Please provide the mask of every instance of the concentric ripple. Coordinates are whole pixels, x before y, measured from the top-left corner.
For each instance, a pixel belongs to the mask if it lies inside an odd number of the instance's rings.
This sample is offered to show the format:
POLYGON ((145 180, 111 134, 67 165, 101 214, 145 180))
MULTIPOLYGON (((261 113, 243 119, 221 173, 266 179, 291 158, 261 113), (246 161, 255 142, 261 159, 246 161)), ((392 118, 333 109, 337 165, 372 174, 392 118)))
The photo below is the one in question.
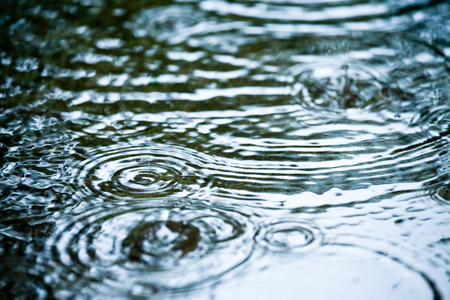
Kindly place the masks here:
POLYGON ((375 66, 367 66, 361 63, 344 63, 327 62, 323 63, 311 63, 301 64, 293 67, 288 70, 295 78, 295 90, 297 90, 300 98, 305 104, 314 106, 344 109, 358 107, 365 107, 371 104, 379 104, 387 100, 387 95, 383 85, 384 80, 381 72, 377 72, 375 66))
POLYGON ((265 267, 258 271, 254 271, 251 275, 218 287, 214 299, 236 299, 244 293, 249 293, 256 299, 294 299, 298 298, 313 299, 414 299, 441 299, 439 292, 432 281, 423 273, 404 263, 400 260, 387 255, 362 248, 340 245, 331 245, 321 248, 313 259, 303 260, 288 260, 281 264, 265 267))
POLYGON ((266 250, 272 252, 287 253, 285 252, 294 253, 303 253, 321 244, 322 240, 322 235, 318 228, 310 222, 301 222, 297 220, 277 220, 279 221, 263 223, 257 232, 255 239, 258 244, 266 250))
POLYGON ((172 186, 179 180, 181 173, 176 168, 169 165, 163 161, 153 160, 138 162, 144 164, 143 166, 135 166, 135 161, 128 159, 121 160, 122 169, 116 172, 111 176, 111 180, 115 182, 115 186, 119 191, 134 193, 152 193, 170 188, 172 186))
POLYGON ((55 283, 64 284, 57 289, 65 289, 63 277, 67 276, 77 284, 89 283, 86 291, 91 290, 95 292, 95 281, 89 281, 94 278, 102 278, 112 288, 111 292, 120 295, 124 293, 136 293, 142 296, 156 291, 188 289, 209 282, 246 261, 252 250, 253 227, 245 215, 231 210, 208 206, 199 203, 185 204, 159 199, 157 206, 140 205, 129 208, 121 206, 101 207, 86 213, 84 208, 80 208, 81 214, 68 223, 65 215, 59 231, 48 245, 53 251, 55 267, 59 272, 58 276, 50 275, 55 283))
POLYGON ((440 198, 441 199, 445 201, 450 201, 450 188, 447 186, 443 187, 442 187, 438 190, 437 194, 440 198))
POLYGON ((450 176, 450 93, 448 81, 450 66, 450 0, 244 0, 112 1, 90 0, 40 1, 0 1, 0 234, 0 299, 278 299, 450 299, 450 238, 449 234, 450 176))
POLYGON ((202 163, 208 158, 204 155, 201 157, 193 152, 164 145, 155 145, 151 146, 129 146, 107 147, 101 148, 94 152, 90 158, 74 168, 70 172, 74 178, 74 188, 78 194, 86 195, 100 195, 105 198, 128 199, 145 199, 158 196, 165 196, 178 193, 183 195, 188 194, 199 184, 201 179, 199 173, 202 163))

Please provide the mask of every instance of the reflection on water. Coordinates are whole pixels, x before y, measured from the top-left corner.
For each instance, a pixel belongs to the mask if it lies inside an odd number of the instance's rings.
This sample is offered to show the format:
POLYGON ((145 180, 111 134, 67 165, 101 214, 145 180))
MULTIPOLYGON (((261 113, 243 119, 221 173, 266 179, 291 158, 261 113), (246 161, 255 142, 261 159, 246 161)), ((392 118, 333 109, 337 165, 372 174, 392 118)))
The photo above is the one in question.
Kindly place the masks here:
POLYGON ((0 2, 0 298, 67 299, 119 298, 202 299, 344 298, 349 299, 450 299, 450 191, 450 97, 450 3, 440 0, 369 1, 361 0, 249 0, 137 1, 69 0, 59 1, 11 0, 0 2))
POLYGON ((244 281, 238 282, 233 285, 226 284, 219 287, 217 299, 240 299, 241 295, 248 293, 255 299, 295 299, 300 294, 305 294, 310 299, 329 299, 336 296, 366 299, 392 298, 397 299, 411 298, 416 299, 439 299, 439 295, 434 286, 424 275, 404 264, 396 258, 392 259, 382 254, 369 251, 362 248, 335 245, 324 247, 318 250, 315 256, 304 260, 292 260, 288 262, 278 262, 267 269, 255 270, 252 276, 245 277, 244 281))
POLYGON ((274 223, 265 222, 261 224, 259 229, 255 237, 256 242, 267 251, 278 252, 301 253, 307 249, 320 244, 322 239, 320 231, 313 224, 313 227, 310 220, 308 223, 303 223, 298 220, 292 219, 294 220, 278 220, 274 223))
POLYGON ((247 215, 225 208, 201 204, 199 200, 190 204, 186 199, 172 200, 153 198, 149 204, 135 204, 130 208, 125 205, 99 205, 92 209, 88 205, 84 204, 72 211, 64 213, 64 220, 58 222, 60 229, 53 239, 49 240, 48 245, 51 249, 51 266, 45 266, 51 270, 44 279, 65 292, 56 296, 66 297, 68 292, 88 298, 100 290, 103 296, 113 297, 121 294, 136 297, 151 296, 159 292, 192 289, 216 279, 222 274, 240 265, 248 258, 252 248, 251 240, 253 231, 247 215), (74 284, 78 289, 72 290, 74 284), (100 286, 98 280, 102 282, 100 286))
POLYGON ((204 184, 206 177, 202 178, 199 174, 208 162, 201 155, 180 147, 170 147, 165 144, 148 146, 138 144, 133 146, 119 146, 98 148, 94 153, 88 153, 89 159, 80 163, 76 163, 68 172, 67 176, 73 179, 73 188, 77 195, 86 196, 100 200, 109 198, 122 199, 138 199, 147 200, 151 197, 172 195, 176 193, 185 196, 192 190, 199 189, 201 184, 204 184))

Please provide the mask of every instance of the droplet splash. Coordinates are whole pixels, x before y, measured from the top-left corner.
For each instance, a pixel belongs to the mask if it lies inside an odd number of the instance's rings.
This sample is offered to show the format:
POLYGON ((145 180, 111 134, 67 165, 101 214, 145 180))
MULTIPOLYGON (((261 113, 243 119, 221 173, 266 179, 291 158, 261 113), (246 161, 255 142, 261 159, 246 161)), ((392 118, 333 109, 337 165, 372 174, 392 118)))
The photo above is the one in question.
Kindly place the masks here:
MULTIPOLYGON (((116 206, 99 207, 92 210, 83 209, 81 214, 66 215, 58 221, 59 229, 54 240, 48 243, 54 255, 52 259, 58 263, 51 266, 59 276, 70 277, 80 284, 86 284, 86 294, 95 293, 95 278, 101 277, 111 288, 111 295, 123 293, 137 287, 143 288, 142 295, 159 291, 171 291, 191 289, 216 280, 224 273, 238 266, 247 260, 252 251, 252 226, 245 216, 237 212, 198 203, 183 203, 182 199, 175 201, 156 199, 154 205, 135 205, 131 208, 116 206), (67 221, 69 215, 72 221, 67 221)), ((70 284, 58 288, 70 290, 70 284)), ((54 285, 62 284, 57 280, 54 285)), ((57 274, 51 274, 49 280, 57 274)))
POLYGON ((378 73, 374 72, 374 67, 358 63, 340 63, 331 62, 329 63, 307 63, 292 67, 287 71, 295 77, 295 83, 299 85, 293 87, 299 90, 298 94, 301 101, 310 105, 332 109, 364 108, 370 105, 374 106, 377 105, 382 106, 388 99, 385 90, 383 77, 378 73))

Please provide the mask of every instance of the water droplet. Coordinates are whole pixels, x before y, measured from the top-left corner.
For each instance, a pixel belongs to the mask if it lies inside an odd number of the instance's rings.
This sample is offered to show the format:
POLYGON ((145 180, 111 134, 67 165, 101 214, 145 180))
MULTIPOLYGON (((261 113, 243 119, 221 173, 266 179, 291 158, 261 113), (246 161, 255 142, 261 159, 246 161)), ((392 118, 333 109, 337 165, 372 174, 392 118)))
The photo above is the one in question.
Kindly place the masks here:
POLYGON ((361 63, 350 63, 341 64, 333 62, 325 62, 321 63, 308 63, 295 66, 288 70, 296 78, 295 82, 301 84, 299 92, 299 97, 303 104, 334 109, 362 108, 372 104, 379 104, 387 100, 382 92, 383 88, 383 83, 381 74, 377 71, 375 67, 366 65, 361 63))

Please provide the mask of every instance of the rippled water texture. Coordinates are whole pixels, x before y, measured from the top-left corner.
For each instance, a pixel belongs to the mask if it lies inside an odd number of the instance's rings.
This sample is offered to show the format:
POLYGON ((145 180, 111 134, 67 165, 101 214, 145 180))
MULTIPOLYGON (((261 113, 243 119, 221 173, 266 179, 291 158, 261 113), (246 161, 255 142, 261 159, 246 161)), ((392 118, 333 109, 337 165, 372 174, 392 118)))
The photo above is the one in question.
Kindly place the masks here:
POLYGON ((114 1, 98 0, 4 0, 0 4, 0 299, 411 299, 450 299, 450 2, 442 0, 260 0, 114 1))

